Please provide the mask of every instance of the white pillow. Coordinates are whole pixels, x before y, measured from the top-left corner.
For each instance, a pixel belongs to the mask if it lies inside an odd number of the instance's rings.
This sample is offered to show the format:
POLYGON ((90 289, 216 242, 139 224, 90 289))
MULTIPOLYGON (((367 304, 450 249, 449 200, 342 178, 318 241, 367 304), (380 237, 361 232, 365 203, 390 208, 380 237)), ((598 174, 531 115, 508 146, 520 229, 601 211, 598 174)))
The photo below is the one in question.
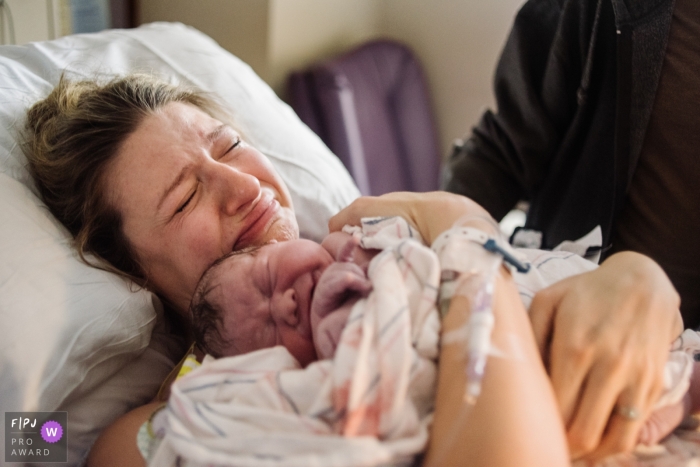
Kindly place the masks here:
MULTIPOLYGON (((86 78, 139 71, 152 72, 171 81, 192 84, 219 95, 228 105, 250 141, 269 157, 289 187, 303 236, 319 241, 326 233, 328 218, 360 194, 342 164, 250 68, 200 32, 180 24, 158 23, 131 30, 114 30, 25 45, 0 47, 0 234, 0 412, 68 410, 69 462, 77 465, 102 428, 129 409, 148 401, 182 352, 182 343, 173 340, 162 331, 158 298, 145 291, 133 291, 125 281, 111 274, 83 265, 70 245, 70 237, 37 197, 37 191, 26 169, 26 160, 18 145, 18 131, 22 128, 25 112, 34 102, 48 94, 64 70, 86 78)), ((4 423, 0 435, 4 440, 4 423)))

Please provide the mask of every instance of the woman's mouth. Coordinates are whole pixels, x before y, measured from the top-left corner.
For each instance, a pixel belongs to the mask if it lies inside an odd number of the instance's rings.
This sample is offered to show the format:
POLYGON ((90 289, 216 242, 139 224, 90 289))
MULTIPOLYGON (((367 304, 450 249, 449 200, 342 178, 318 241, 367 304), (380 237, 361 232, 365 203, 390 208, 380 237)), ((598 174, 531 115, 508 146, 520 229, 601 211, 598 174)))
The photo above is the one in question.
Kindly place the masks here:
POLYGON ((233 247, 233 250, 238 250, 250 246, 262 244, 265 240, 265 235, 276 218, 280 209, 280 205, 278 201, 270 196, 263 195, 261 198, 243 220, 245 224, 240 234, 233 247))

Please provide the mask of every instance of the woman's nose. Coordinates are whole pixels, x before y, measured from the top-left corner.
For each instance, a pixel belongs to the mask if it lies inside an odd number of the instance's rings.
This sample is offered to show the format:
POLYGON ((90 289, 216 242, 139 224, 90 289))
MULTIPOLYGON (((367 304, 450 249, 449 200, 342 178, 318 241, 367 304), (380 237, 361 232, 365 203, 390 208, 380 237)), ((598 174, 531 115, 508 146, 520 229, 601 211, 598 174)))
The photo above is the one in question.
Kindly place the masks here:
POLYGON ((216 190, 220 197, 221 210, 228 216, 233 216, 238 212, 240 208, 255 200, 260 196, 261 188, 260 181, 254 176, 236 168, 225 166, 219 166, 216 175, 217 185, 216 190))
POLYGON ((295 290, 292 288, 288 288, 282 293, 274 293, 272 300, 272 311, 275 322, 279 323, 283 323, 289 326, 296 326, 299 322, 297 298, 295 290))

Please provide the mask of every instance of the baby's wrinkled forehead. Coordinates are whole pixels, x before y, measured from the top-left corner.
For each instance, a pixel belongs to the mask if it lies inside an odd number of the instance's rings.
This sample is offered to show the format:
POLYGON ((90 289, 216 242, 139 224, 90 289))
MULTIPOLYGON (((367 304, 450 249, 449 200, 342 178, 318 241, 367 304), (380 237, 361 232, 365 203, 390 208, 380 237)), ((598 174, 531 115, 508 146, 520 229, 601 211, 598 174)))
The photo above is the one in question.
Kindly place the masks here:
POLYGON ((252 246, 250 247, 228 253, 215 261, 212 264, 204 273, 197 286, 198 290, 202 286, 209 288, 215 285, 216 281, 221 279, 221 275, 227 271, 226 266, 241 260, 246 257, 251 258, 255 258, 262 247, 263 246, 252 246))
POLYGON ((259 246, 252 246, 239 250, 233 251, 219 258, 208 267, 202 275, 195 289, 194 300, 206 299, 210 292, 215 289, 223 279, 222 274, 225 274, 227 270, 226 265, 246 257, 255 257, 258 253, 261 247, 259 246))

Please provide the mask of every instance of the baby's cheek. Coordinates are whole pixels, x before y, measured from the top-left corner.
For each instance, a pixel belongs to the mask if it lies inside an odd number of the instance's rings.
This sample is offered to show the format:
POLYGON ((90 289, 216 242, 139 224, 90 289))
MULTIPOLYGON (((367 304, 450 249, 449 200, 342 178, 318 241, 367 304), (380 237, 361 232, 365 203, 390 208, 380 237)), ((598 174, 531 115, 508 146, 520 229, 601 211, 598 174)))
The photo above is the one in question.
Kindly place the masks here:
POLYGON ((293 346, 287 346, 287 348, 294 357, 298 360, 302 367, 305 367, 309 364, 318 359, 316 351, 313 342, 306 340, 296 342, 293 346))

